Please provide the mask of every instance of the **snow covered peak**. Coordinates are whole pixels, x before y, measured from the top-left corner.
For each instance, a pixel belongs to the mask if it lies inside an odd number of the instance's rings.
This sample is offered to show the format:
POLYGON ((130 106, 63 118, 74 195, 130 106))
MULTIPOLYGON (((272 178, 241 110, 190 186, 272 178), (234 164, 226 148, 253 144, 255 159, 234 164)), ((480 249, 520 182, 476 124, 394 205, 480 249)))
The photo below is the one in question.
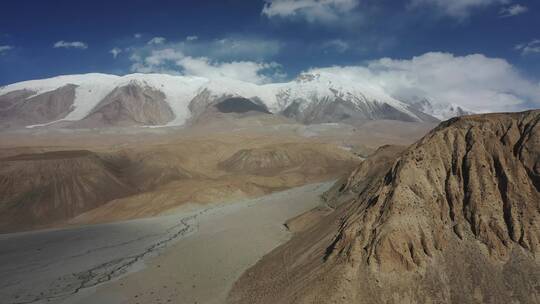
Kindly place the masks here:
POLYGON ((301 73, 295 80, 295 82, 299 83, 308 82, 319 80, 320 76, 320 74, 316 73, 315 74, 311 73, 301 73))
POLYGON ((413 96, 408 98, 403 98, 410 106, 422 112, 437 118, 441 120, 444 120, 459 116, 474 114, 474 112, 459 105, 452 103, 446 103, 434 102, 430 99, 426 97, 413 96))
MULTIPOLYGON (((382 87, 375 82, 359 80, 346 74, 338 74, 322 70, 302 74, 293 81, 260 85, 230 78, 206 78, 202 77, 161 74, 131 74, 120 76, 94 73, 88 74, 59 76, 47 79, 26 81, 1 87, 0 96, 14 91, 25 90, 33 92, 31 96, 25 95, 25 99, 38 100, 33 97, 56 90, 70 84, 75 86, 75 99, 66 116, 62 117, 60 121, 76 121, 84 119, 98 107, 101 101, 118 88, 133 85, 162 92, 165 97, 165 102, 170 108, 175 118, 166 125, 183 125, 193 114, 190 109, 191 103, 201 99, 204 92, 204 106, 211 105, 217 101, 230 96, 247 98, 262 103, 274 114, 294 111, 297 114, 305 110, 315 115, 326 115, 328 111, 338 111, 340 115, 328 114, 327 119, 339 120, 338 116, 354 119, 405 119, 409 121, 421 121, 416 112, 412 110, 410 105, 402 102, 386 93, 382 87)), ((461 108, 455 107, 448 110, 459 112, 461 108)), ((440 111, 426 106, 426 111, 440 111)))
POLYGON ((33 92, 37 95, 52 91, 64 86, 71 84, 79 86, 86 83, 87 84, 91 83, 98 84, 115 81, 121 77, 107 74, 93 73, 88 74, 66 75, 58 76, 46 79, 32 80, 20 82, 0 87, 0 95, 3 95, 13 91, 22 90, 28 90, 33 92))

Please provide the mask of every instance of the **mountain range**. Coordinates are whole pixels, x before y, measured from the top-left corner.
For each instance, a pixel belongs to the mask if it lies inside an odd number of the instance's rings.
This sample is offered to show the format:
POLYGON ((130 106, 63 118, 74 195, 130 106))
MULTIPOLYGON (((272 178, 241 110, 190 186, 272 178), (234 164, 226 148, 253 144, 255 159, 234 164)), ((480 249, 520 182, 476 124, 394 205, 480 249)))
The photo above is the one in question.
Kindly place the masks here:
POLYGON ((303 73, 291 82, 260 85, 228 78, 206 78, 191 76, 177 76, 161 74, 133 74, 122 76, 92 73, 88 74, 59 76, 47 79, 26 81, 0 87, 0 129, 50 126, 72 128, 89 128, 147 126, 179 126, 188 124, 209 110, 223 112, 273 114, 284 116, 304 124, 337 122, 354 123, 376 120, 393 120, 411 122, 433 122, 469 112, 458 106, 435 103, 425 97, 411 100, 393 97, 378 86, 370 83, 361 83, 332 75, 303 73))

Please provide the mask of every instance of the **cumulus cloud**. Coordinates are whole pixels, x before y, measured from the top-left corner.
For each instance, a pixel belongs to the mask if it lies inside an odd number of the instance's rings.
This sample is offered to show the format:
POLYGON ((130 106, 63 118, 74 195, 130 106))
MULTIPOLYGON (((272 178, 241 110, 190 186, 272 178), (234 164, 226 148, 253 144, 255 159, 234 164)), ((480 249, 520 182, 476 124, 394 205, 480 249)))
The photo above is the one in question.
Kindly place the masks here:
POLYGON ((274 18, 278 17, 287 19, 300 18, 312 23, 318 22, 329 23, 339 21, 344 17, 350 15, 351 11, 359 5, 359 0, 266 0, 261 13, 268 18, 274 18))
POLYGON ((0 45, 0 54, 1 54, 8 51, 13 49, 13 46, 7 45, 0 45))
POLYGON ((119 48, 116 47, 112 49, 108 52, 112 54, 113 58, 117 58, 117 56, 123 51, 119 48))
POLYGON ((193 41, 198 40, 198 36, 194 35, 190 35, 192 36, 187 36, 186 39, 188 41, 193 41))
POLYGON ((58 41, 52 46, 55 48, 77 49, 87 49, 88 47, 89 46, 85 43, 80 41, 74 41, 68 42, 70 41, 66 41, 60 40, 62 41, 58 41))
POLYGON ((174 70, 176 63, 180 60, 186 56, 180 51, 172 49, 162 49, 160 50, 153 50, 147 55, 134 54, 129 58, 133 63, 131 67, 132 71, 144 73, 157 72, 164 73, 162 72, 174 73, 178 74, 179 72, 174 70))
POLYGON ((278 71, 281 66, 276 63, 270 63, 246 61, 218 62, 214 62, 209 59, 204 57, 198 58, 194 58, 188 56, 180 60, 178 63, 183 69, 184 73, 188 75, 194 75, 212 78, 223 77, 236 79, 248 82, 259 83, 265 83, 270 82, 276 78, 281 77, 281 73, 278 71))
POLYGON ((514 47, 515 50, 520 51, 523 56, 529 55, 531 54, 540 53, 540 41, 539 39, 535 39, 527 43, 519 44, 514 47))
POLYGON ((499 17, 511 17, 519 15, 527 12, 528 11, 528 7, 519 4, 515 4, 508 7, 503 7, 500 11, 499 15, 501 16, 499 17))
POLYGON ((491 6, 496 5, 507 4, 510 0, 411 0, 410 4, 412 8, 419 8, 428 6, 436 9, 443 14, 460 19, 468 17, 474 10, 491 6))
POLYGON ((157 45, 164 44, 166 42, 166 38, 162 37, 154 37, 146 43, 149 45, 157 45))
POLYGON ((248 61, 234 61, 224 62, 210 59, 206 57, 194 57, 185 55, 182 51, 169 48, 168 49, 152 50, 147 56, 143 56, 135 54, 130 58, 133 63, 131 69, 136 72, 148 73, 153 72, 188 75, 199 76, 211 78, 225 77, 255 83, 265 83, 284 76, 280 71, 280 66, 275 63, 258 62, 248 61))
POLYGON ((420 97, 426 97, 436 103, 452 103, 477 112, 510 111, 520 110, 531 105, 535 107, 540 107, 540 84, 532 82, 523 76, 510 64, 506 60, 497 58, 490 58, 480 54, 464 56, 457 56, 447 53, 432 52, 407 60, 400 60, 387 58, 371 61, 365 65, 357 66, 333 67, 311 70, 312 73, 328 73, 337 77, 345 77, 352 81, 369 83, 382 89, 391 95, 405 100, 420 97))

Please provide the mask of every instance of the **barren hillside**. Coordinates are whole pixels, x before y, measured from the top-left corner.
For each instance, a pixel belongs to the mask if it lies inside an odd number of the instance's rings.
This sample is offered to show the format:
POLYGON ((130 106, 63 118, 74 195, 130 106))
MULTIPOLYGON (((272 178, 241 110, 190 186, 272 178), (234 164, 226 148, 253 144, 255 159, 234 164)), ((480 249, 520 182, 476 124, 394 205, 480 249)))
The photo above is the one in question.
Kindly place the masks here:
MULTIPOLYGON (((453 119, 443 123, 400 155, 376 182, 363 183, 370 168, 359 169, 339 188, 353 198, 344 202, 332 213, 308 230, 299 234, 286 244, 275 250, 243 275, 229 296, 230 303, 540 303, 540 110, 521 113, 477 115, 453 119)), ((340 196, 335 189, 328 199, 339 200, 340 196)))
POLYGON ((336 178, 348 172, 349 168, 360 160, 355 155, 334 145, 322 143, 318 141, 256 135, 250 137, 233 135, 212 137, 207 135, 194 138, 164 139, 162 143, 141 142, 123 148, 107 144, 93 148, 88 145, 82 150, 77 145, 58 147, 51 146, 21 147, 0 150, 0 232, 17 231, 70 224, 83 224, 121 220, 157 215, 175 208, 249 198, 313 182, 336 178))

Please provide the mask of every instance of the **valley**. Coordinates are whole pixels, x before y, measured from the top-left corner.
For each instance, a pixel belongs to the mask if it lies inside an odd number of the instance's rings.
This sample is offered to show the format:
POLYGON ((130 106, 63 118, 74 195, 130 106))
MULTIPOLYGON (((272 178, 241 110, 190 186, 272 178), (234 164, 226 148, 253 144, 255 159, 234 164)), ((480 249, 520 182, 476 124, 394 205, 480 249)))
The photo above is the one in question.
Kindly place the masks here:
POLYGON ((0 284, 0 298, 9 303, 113 303, 164 303, 171 302, 194 303, 222 303, 235 280, 250 266, 269 251, 290 238, 290 234, 282 224, 287 219, 322 204, 318 196, 332 185, 333 180, 295 188, 254 199, 226 203, 215 203, 187 212, 177 212, 164 216, 64 229, 52 229, 33 232, 0 235, 0 272, 11 279, 0 284))
POLYGON ((26 0, 2 2, 0 13, 0 304, 540 304, 540 0, 275 0, 225 1, 26 0))
POLYGON ((258 85, 234 81, 154 74, 137 74, 122 76, 88 74, 65 76, 10 85, 0 89, 0 273, 5 278, 0 285, 0 298, 8 303, 232 303, 389 303, 466 302, 507 303, 514 299, 524 304, 537 301, 540 196, 538 191, 540 127, 539 111, 472 115, 464 109, 430 104, 427 100, 405 103, 375 89, 320 75, 302 75, 290 83, 258 85), (465 115, 440 122, 439 117, 465 115))

